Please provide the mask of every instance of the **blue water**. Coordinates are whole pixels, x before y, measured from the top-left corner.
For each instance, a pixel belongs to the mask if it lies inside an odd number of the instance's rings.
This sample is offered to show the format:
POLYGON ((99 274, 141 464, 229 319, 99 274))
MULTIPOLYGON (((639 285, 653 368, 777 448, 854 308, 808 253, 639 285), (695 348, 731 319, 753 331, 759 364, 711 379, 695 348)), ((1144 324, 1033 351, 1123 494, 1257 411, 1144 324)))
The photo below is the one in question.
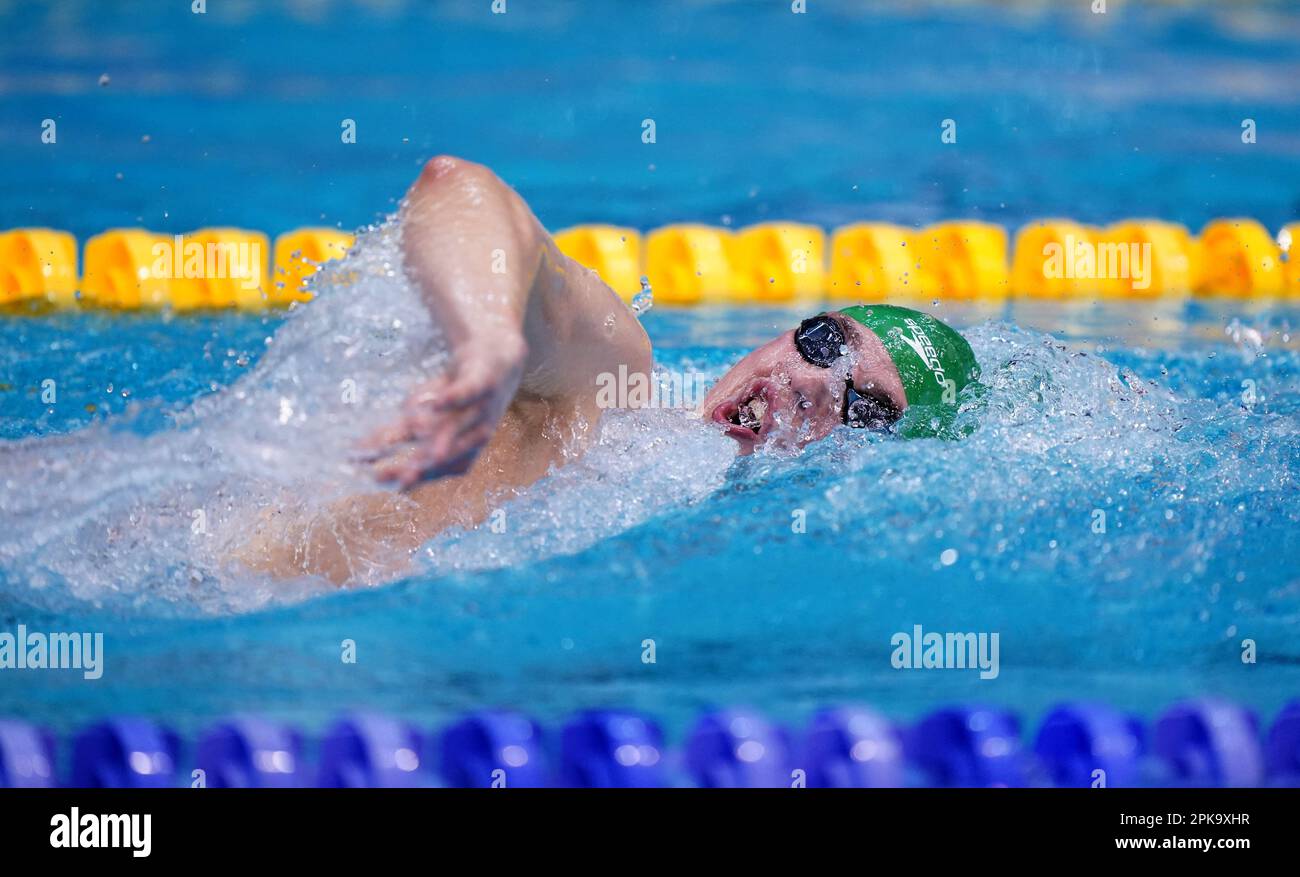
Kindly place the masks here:
MULTIPOLYGON (((419 324, 409 297, 384 272, 394 256, 382 229, 366 239, 360 285, 325 278, 321 300, 286 317, 66 314, 0 320, 0 627, 104 631, 105 677, 26 672, 0 677, 0 711, 68 729, 110 712, 150 714, 192 731, 221 714, 256 711, 318 727, 344 708, 382 709, 430 726, 481 705, 515 706, 550 719, 590 705, 627 705, 660 715, 674 732, 704 705, 746 703, 793 722, 825 702, 866 701, 901 719, 953 700, 1002 703, 1032 718, 1063 697, 1096 697, 1147 716, 1184 695, 1222 694, 1269 714, 1299 691, 1300 357, 1296 305, 1020 306, 988 312, 939 307, 971 336, 990 390, 964 414, 965 440, 904 442, 839 434, 795 458, 768 454, 733 463, 728 443, 676 410, 611 417, 593 454, 510 506, 511 534, 451 533, 428 546, 425 571, 398 583, 340 594, 227 577, 188 532, 192 508, 211 508, 216 538, 226 538, 278 489, 310 502, 356 481, 332 467, 365 415, 330 415, 325 403, 344 376, 372 380, 367 415, 394 403, 425 352, 384 330, 393 313, 419 324), (999 632, 1000 676, 892 670, 889 637, 921 623, 927 630, 999 632), (340 661, 342 640, 356 641, 358 663, 340 661), (1258 643, 1258 664, 1240 661, 1246 638, 1258 643), (57 381, 58 403, 40 401, 44 380, 57 381), (643 640, 656 640, 657 663, 642 663, 643 640)), ((600 219, 646 228, 681 219, 737 224, 781 216, 829 225, 869 217, 911 223, 968 215, 1010 225, 1051 213, 1097 222, 1144 213, 1197 225, 1216 215, 1252 215, 1275 228, 1297 211, 1299 16, 1288 8, 1244 13, 1115 10, 1107 22, 1059 12, 1021 16, 984 7, 914 16, 888 5, 869 15, 827 2, 795 20, 777 4, 512 4, 505 18, 413 2, 384 17, 341 2, 312 17, 277 8, 129 15, 127 3, 16 7, 0 13, 0 226, 48 224, 84 235, 117 224, 176 231, 226 222, 276 232, 302 224, 364 225, 391 211, 422 159, 442 150, 488 162, 527 197, 549 227, 600 219), (39 144, 39 119, 58 119, 59 143, 39 144), (958 119, 958 145, 939 144, 941 119, 958 119), (339 143, 340 119, 358 120, 358 143, 339 143), (1239 142, 1244 117, 1258 120, 1259 143, 1239 142), (641 119, 657 120, 658 143, 641 144, 641 119)), ((645 318, 661 366, 711 376, 801 315, 779 310, 677 311, 655 308, 645 318)))
POLYGON ((1275 229, 1298 213, 1300 11, 1285 1, 1227 13, 1209 2, 1177 8, 1130 2, 1096 17, 1085 3, 1042 3, 1023 12, 984 3, 962 8, 822 0, 800 17, 782 2, 520 2, 494 17, 483 2, 210 3, 207 15, 192 15, 185 4, 161 4, 151 13, 126 0, 79 2, 6 4, 0 15, 0 189, 5 224, 54 225, 84 236, 120 224, 180 233, 205 225, 236 224, 275 233, 307 223, 356 227, 389 213, 423 161, 436 152, 460 153, 490 165, 524 195, 549 227, 605 220, 643 228, 681 220, 741 224, 780 216, 829 225, 866 218, 915 223, 966 215, 1012 225, 1049 214, 1096 222, 1148 214, 1198 227, 1215 216, 1248 215, 1275 229), (39 124, 47 117, 58 122, 58 143, 42 144, 39 124), (940 143, 941 122, 957 122, 957 144, 940 143), (1245 117, 1258 123, 1257 143, 1240 142, 1245 117), (340 142, 343 119, 357 122, 356 144, 340 142), (642 144, 642 120, 656 120, 657 143, 642 144))
MULTIPOLYGON (((47 565, 29 558, 3 571, 6 628, 104 630, 108 669, 99 683, 60 673, 7 674, 0 709, 66 727, 113 710, 148 713, 192 729, 223 713, 256 710, 317 726, 346 707, 383 709, 432 725, 484 704, 518 706, 550 719, 595 703, 652 710, 676 729, 706 704, 750 703, 793 722, 824 702, 865 701, 903 719, 945 702, 975 700, 1006 704, 1032 718, 1063 697, 1096 697, 1147 715, 1182 696, 1218 693, 1269 713, 1300 689, 1300 657, 1293 632, 1300 613, 1297 543, 1300 386, 1295 307, 1254 315, 1244 324, 1260 332, 1264 349, 1223 334, 1231 319, 1213 309, 1180 307, 1141 327, 1124 310, 1014 309, 997 317, 1061 325, 1054 338, 970 313, 949 315, 960 324, 979 319, 973 336, 995 390, 965 441, 874 441, 841 434, 795 458, 763 456, 719 467, 700 425, 663 411, 676 451, 643 435, 604 484, 587 474, 510 507, 511 540, 481 530, 436 541, 443 569, 374 590, 317 596, 279 608, 221 608, 210 593, 185 595, 150 579, 156 557, 115 558, 115 581, 73 600, 69 583, 32 591, 26 578, 47 565), (967 672, 904 673, 890 668, 890 636, 918 624, 927 629, 1000 632, 1001 675, 986 682, 967 672), (643 502, 643 483, 667 495, 677 473, 711 483, 697 501, 666 501, 630 529, 585 509, 643 502), (1262 398, 1248 411, 1240 399, 1243 375, 1256 381, 1262 398), (1259 643, 1259 664, 1239 660, 1245 637, 1259 643), (357 642, 358 664, 339 661, 344 639, 357 642), (792 533, 793 509, 806 510, 807 533, 792 533), (640 662, 646 638, 656 640, 657 664, 640 662), (1095 508, 1107 513, 1107 533, 1093 532, 1095 508), (591 535, 570 521, 593 517, 591 535)), ((70 430, 128 406, 119 391, 185 403, 251 368, 270 326, 257 320, 76 317, 3 323, 5 367, 21 388, 5 392, 10 435, 70 430), (25 389, 76 351, 18 363, 14 349, 38 349, 74 319, 99 370, 97 380, 66 389, 53 414, 25 389)), ((748 346, 796 317, 786 311, 726 310, 691 313, 652 311, 646 320, 662 365, 716 375, 748 346)), ((85 537, 43 549, 91 582, 102 560, 85 537)), ((66 452, 87 455, 83 472, 117 464, 98 458, 100 437, 66 452)), ((134 422, 145 432, 166 421, 165 413, 147 405, 134 422)), ((64 523, 58 497, 46 497, 48 527, 64 523)), ((171 551, 160 532, 136 550, 171 551)))

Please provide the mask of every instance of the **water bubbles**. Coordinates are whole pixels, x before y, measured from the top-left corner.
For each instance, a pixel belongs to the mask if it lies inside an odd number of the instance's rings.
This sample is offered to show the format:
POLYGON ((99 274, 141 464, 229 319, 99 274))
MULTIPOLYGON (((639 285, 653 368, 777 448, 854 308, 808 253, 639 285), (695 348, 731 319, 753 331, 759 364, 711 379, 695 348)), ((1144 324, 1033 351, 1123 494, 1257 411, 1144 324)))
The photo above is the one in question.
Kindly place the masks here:
POLYGON ((1224 329, 1224 333, 1245 353, 1257 353, 1263 348, 1264 342, 1262 334, 1256 329, 1242 323, 1238 318, 1234 318, 1224 329))
POLYGON ((631 304, 631 308, 633 312, 638 318, 643 314, 649 311, 653 305, 653 291, 647 276, 640 277, 641 290, 634 295, 631 304))
MULTIPOLYGON (((402 279, 385 278, 371 267, 393 263, 400 252, 391 226, 381 226, 361 236, 348 258, 327 264, 311 280, 318 296, 309 308, 294 309, 275 335, 264 337, 265 352, 253 367, 227 378, 231 386, 204 380, 208 394, 169 416, 176 428, 136 432, 128 420, 110 420, 67 436, 26 442, 0 457, 0 481, 22 482, 24 490, 0 496, 0 579, 25 583, 39 573, 63 584, 62 598, 115 599, 157 606, 172 605, 216 611, 246 609, 315 592, 319 585, 267 581, 229 567, 229 554, 264 514, 288 508, 310 515, 341 498, 378 490, 367 470, 350 462, 357 440, 393 417, 410 387, 438 372, 445 360, 441 339, 417 293, 402 279), (355 404, 338 405, 338 381, 346 377, 367 388, 355 404), (211 532, 202 540, 191 538, 190 513, 205 508, 211 532)), ((204 354, 245 368, 253 364, 248 354, 208 343, 204 354)))
POLYGON ((678 410, 645 408, 634 410, 616 409, 603 413, 594 444, 581 456, 521 493, 506 506, 512 537, 505 541, 485 528, 452 530, 427 544, 421 552, 422 564, 431 571, 474 570, 512 566, 525 568, 547 557, 578 552, 655 516, 699 502, 723 486, 728 468, 735 459, 735 442, 678 410))

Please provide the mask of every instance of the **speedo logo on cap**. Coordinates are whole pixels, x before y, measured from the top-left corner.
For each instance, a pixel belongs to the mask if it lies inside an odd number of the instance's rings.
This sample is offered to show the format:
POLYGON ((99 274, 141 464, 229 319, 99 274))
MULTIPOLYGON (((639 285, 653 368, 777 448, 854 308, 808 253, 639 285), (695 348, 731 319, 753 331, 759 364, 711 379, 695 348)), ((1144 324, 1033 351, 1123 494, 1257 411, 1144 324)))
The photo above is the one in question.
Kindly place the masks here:
POLYGON ((911 338, 900 331, 899 336, 917 355, 932 373, 937 383, 946 389, 948 385, 944 368, 939 359, 936 349, 921 325, 911 318, 905 318, 904 323, 912 332, 911 338))

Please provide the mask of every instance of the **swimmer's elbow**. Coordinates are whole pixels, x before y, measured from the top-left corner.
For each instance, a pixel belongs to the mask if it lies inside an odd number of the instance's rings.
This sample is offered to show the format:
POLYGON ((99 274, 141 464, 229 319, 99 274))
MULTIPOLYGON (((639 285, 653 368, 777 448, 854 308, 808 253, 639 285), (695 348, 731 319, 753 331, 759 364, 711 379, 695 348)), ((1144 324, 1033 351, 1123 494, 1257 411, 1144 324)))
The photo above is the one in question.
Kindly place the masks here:
POLYGON ((456 172, 461 168, 465 167, 468 163, 452 155, 442 154, 430 158, 423 167, 420 176, 420 180, 425 182, 437 180, 456 172))
POLYGON ((462 198, 468 201, 466 206, 480 208, 498 202, 510 202, 519 198, 489 167, 468 160, 448 155, 439 155, 427 160, 411 189, 412 196, 438 194, 451 199, 462 198))
POLYGON ((474 182, 485 184, 502 184, 498 177, 486 166, 464 159, 444 154, 429 159, 424 165, 416 181, 416 187, 436 187, 474 182))
POLYGON ((465 240, 491 239, 493 248, 509 255, 508 264, 519 260, 532 268, 521 275, 530 277, 550 238, 522 198, 488 167, 468 160, 445 154, 433 157, 426 162, 406 198, 405 217, 410 233, 404 239, 404 248, 414 255, 426 249, 431 241, 447 241, 448 255, 463 255, 465 240))

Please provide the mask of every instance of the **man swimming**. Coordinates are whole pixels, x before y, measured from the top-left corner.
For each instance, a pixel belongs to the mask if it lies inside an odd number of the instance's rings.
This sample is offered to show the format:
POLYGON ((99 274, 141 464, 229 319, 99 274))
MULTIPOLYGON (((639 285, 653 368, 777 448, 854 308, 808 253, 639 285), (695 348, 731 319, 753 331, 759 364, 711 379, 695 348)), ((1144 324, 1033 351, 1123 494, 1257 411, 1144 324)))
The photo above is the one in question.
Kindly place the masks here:
MULTIPOLYGON (((402 246, 406 271, 448 341, 450 362, 446 372, 414 388, 395 421, 376 431, 362 444, 377 480, 402 488, 347 499, 304 521, 287 516, 265 520, 238 556, 243 565, 279 576, 321 575, 341 585, 381 568, 398 572, 415 549, 449 525, 473 526, 486 519, 495 498, 526 487, 582 451, 593 438, 601 412, 596 387, 601 374, 649 374, 653 365, 650 341, 633 312, 597 275, 563 255, 521 197, 484 166, 442 155, 429 161, 407 194, 402 213, 402 246)), ((795 448, 825 437, 838 426, 888 430, 910 405, 954 405, 957 393, 980 374, 969 345, 955 331, 924 313, 876 304, 815 315, 745 356, 720 379, 703 400, 700 414, 735 440, 744 455, 766 442, 795 448)))

